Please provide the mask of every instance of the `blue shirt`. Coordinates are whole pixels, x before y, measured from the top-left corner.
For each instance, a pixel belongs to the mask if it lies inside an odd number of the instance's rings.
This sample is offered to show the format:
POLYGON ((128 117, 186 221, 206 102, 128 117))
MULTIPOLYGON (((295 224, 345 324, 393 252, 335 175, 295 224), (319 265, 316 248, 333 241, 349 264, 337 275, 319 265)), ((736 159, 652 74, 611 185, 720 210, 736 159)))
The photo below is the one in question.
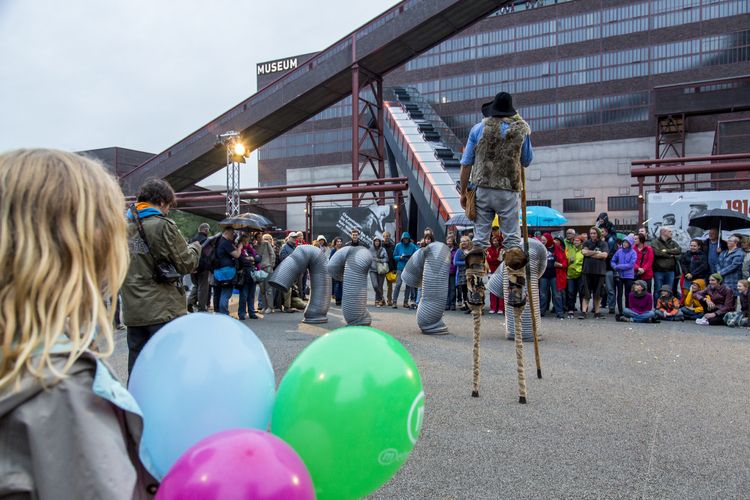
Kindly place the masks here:
MULTIPOLYGON (((484 131, 484 120, 472 127, 470 132, 465 150, 461 159, 461 165, 473 165, 475 160, 475 148, 482 136, 484 131)), ((533 151, 530 140, 530 136, 527 136, 522 146, 520 162, 524 167, 528 167, 533 159, 533 151)), ((505 138, 509 125, 503 121, 501 124, 501 136, 505 138)))

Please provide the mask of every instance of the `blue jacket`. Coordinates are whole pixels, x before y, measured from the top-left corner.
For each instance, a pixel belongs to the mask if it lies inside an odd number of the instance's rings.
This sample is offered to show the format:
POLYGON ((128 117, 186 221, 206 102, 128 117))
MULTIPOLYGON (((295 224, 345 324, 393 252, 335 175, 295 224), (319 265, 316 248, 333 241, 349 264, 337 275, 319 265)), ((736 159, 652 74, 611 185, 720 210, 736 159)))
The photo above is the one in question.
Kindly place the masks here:
POLYGON ((720 254, 717 272, 722 275, 724 285, 731 289, 733 293, 737 294, 737 283, 741 276, 742 266, 745 254, 740 248, 737 248, 733 251, 725 251, 720 254))
POLYGON ((634 269, 637 258, 637 254, 633 248, 633 238, 629 236, 625 239, 630 243, 630 247, 626 250, 623 248, 618 249, 611 260, 612 269, 618 271, 620 277, 624 279, 633 279, 635 275, 634 269))
POLYGON ((410 257, 419 249, 411 240, 409 232, 403 232, 400 241, 395 247, 393 256, 397 266, 397 271, 402 271, 410 257), (405 239, 407 239, 408 243, 404 243, 405 239))

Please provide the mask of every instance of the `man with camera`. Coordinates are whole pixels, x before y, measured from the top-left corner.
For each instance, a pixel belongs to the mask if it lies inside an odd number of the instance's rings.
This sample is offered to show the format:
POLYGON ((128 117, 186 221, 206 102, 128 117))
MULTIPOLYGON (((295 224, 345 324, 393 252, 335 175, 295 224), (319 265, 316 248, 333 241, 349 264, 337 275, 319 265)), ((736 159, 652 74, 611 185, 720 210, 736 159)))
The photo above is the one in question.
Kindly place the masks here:
POLYGON ((150 179, 141 186, 136 202, 128 211, 128 242, 130 257, 129 269, 121 291, 123 320, 127 327, 127 339, 129 352, 127 373, 131 372, 137 357, 149 339, 165 324, 175 318, 187 313, 185 293, 181 281, 182 275, 191 273, 197 268, 201 248, 198 242, 187 244, 174 221, 167 217, 169 210, 175 203, 175 194, 168 182, 158 179, 150 179))
POLYGON ((233 292, 237 270, 237 259, 241 256, 242 249, 249 239, 249 234, 237 239, 235 229, 230 226, 223 229, 221 238, 217 244, 216 253, 217 269, 214 270, 214 278, 221 291, 219 306, 219 313, 229 315, 229 301, 233 292))

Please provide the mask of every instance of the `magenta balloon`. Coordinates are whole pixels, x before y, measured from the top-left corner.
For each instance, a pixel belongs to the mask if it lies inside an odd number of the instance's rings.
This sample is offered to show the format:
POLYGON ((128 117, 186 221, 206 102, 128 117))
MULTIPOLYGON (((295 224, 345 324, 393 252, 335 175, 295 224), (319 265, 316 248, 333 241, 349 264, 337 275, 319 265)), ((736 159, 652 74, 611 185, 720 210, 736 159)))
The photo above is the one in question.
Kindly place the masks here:
POLYGON ((214 434, 200 441, 185 452, 167 473, 156 495, 157 500, 224 500, 273 499, 306 500, 315 499, 314 487, 305 465, 292 448, 279 438, 263 431, 251 429, 235 429, 214 434))

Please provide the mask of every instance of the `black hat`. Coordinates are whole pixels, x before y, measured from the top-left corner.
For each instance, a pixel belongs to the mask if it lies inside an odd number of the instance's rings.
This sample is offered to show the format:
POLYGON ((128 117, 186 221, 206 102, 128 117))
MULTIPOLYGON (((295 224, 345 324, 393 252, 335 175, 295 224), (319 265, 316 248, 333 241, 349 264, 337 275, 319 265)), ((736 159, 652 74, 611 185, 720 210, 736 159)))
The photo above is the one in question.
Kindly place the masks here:
POLYGON ((492 101, 482 104, 481 109, 481 110, 483 117, 490 117, 489 110, 493 103, 493 101, 492 101))
MULTIPOLYGON (((513 106, 512 97, 508 92, 500 92, 495 97, 488 107, 486 116, 501 117, 510 117, 515 115, 516 111, 513 106)), ((485 113, 484 106, 483 104, 482 110, 483 114, 485 113)))

